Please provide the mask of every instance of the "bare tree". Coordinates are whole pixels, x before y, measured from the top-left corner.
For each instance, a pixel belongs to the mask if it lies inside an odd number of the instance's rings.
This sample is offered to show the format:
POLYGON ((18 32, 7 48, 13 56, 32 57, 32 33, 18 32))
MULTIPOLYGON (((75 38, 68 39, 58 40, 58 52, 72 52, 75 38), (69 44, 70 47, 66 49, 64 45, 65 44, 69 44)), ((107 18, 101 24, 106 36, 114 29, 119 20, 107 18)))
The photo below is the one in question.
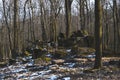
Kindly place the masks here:
POLYGON ((28 1, 31 3, 29 4, 31 12, 29 13, 30 17, 30 21, 31 25, 30 24, 31 30, 30 28, 31 32, 31 37, 32 41, 35 41, 35 31, 34 27, 35 29, 34 22, 34 16, 35 18, 34 13, 34 7, 32 3, 32 0, 28 1))
POLYGON ((80 20, 81 26, 81 30, 85 30, 85 0, 79 0, 80 10, 80 20))
POLYGON ((17 22, 18 18, 18 0, 14 0, 14 17, 13 15, 14 19, 13 17, 14 21, 13 19, 14 23, 13 21, 14 31, 14 46, 12 54, 13 53, 12 55, 14 59, 15 58, 17 53, 18 45, 18 34, 17 29, 18 28, 17 25, 18 20, 17 22))
POLYGON ((101 68, 102 66, 102 61, 101 63, 102 59, 102 16, 101 5, 100 0, 95 0, 95 50, 96 48, 95 56, 96 54, 95 61, 94 68, 101 68))
POLYGON ((71 7, 73 0, 65 0, 65 8, 66 12, 65 10, 66 14, 66 38, 68 38, 70 34, 71 22, 71 7))
POLYGON ((10 53, 9 51, 10 56, 8 57, 11 57, 12 43, 11 40, 10 28, 8 20, 6 13, 5 4, 5 0, 2 0, 3 4, 3 12, 5 20, 6 26, 8 30, 8 35, 9 41, 10 53))
POLYGON ((47 41, 47 37, 45 27, 45 13, 44 15, 45 11, 45 7, 44 2, 43 0, 40 0, 39 5, 40 3, 40 7, 41 17, 39 18, 41 18, 40 22, 41 20, 42 33, 42 39, 43 41, 47 41))
POLYGON ((22 33, 23 37, 22 35, 22 47, 24 50, 25 46, 25 30, 24 32, 25 28, 25 24, 26 20, 25 22, 26 18, 26 6, 29 0, 26 0, 24 4, 24 13, 23 20, 22 33))
POLYGON ((52 31, 50 31, 52 35, 51 36, 51 40, 55 42, 57 42, 57 26, 58 28, 57 23, 57 19, 59 14, 61 10, 61 4, 60 6, 61 0, 53 0, 55 1, 51 0, 50 1, 51 5, 50 3, 51 11, 50 17, 51 23, 50 22, 51 30, 52 31))
POLYGON ((118 51, 119 39, 120 34, 119 33, 119 26, 118 28, 119 22, 119 18, 118 14, 117 1, 115 0, 113 0, 113 19, 114 33, 114 52, 116 53, 118 51))

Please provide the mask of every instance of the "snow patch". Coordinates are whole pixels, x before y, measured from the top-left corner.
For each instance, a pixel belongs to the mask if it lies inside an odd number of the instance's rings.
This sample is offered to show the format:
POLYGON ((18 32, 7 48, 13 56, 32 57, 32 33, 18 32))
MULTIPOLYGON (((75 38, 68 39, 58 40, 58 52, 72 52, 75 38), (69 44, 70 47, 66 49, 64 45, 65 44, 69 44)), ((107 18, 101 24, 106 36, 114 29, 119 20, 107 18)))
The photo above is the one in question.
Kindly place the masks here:
POLYGON ((70 77, 64 77, 63 80, 70 80, 70 77))

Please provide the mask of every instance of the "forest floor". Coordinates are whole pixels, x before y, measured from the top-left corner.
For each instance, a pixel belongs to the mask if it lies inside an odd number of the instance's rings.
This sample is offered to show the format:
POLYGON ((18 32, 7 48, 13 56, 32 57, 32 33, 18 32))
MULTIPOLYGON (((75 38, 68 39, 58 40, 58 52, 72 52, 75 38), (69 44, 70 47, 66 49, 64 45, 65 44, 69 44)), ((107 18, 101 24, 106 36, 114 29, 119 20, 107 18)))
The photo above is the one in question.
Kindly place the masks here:
POLYGON ((36 60, 32 59, 32 57, 31 56, 22 58, 22 60, 18 58, 16 61, 18 61, 12 65, 8 65, 0 68, 0 80, 119 80, 120 78, 120 57, 104 57, 102 58, 103 64, 103 68, 102 68, 98 70, 92 69, 94 66, 94 57, 91 57, 94 55, 90 55, 85 58, 78 57, 71 59, 52 59, 52 61, 44 62, 46 61, 40 61, 39 59, 39 63, 35 63, 36 60))

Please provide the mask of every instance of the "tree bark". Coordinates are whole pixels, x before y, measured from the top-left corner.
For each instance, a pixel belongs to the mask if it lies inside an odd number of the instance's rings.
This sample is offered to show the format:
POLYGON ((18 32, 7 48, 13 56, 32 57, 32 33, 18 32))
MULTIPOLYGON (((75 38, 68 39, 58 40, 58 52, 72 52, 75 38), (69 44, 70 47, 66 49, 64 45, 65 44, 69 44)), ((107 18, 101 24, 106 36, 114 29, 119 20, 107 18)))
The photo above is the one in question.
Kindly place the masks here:
POLYGON ((18 0, 14 0, 14 23, 13 21, 14 29, 14 46, 12 54, 13 54, 12 57, 15 58, 17 54, 18 50, 17 52, 18 46, 18 37, 17 26, 18 14, 18 0))
POLYGON ((8 34, 9 44, 10 49, 9 56, 11 59, 11 55, 12 45, 10 32, 10 27, 8 23, 6 12, 5 7, 5 0, 1 0, 3 1, 3 11, 5 19, 5 22, 8 30, 8 34))
POLYGON ((74 0, 65 0, 65 8, 66 12, 65 10, 66 14, 66 38, 69 38, 70 34, 71 24, 71 5, 73 1, 74 0))
POLYGON ((94 68, 97 68, 98 69, 102 67, 102 16, 101 5, 100 0, 95 0, 95 50, 96 48, 95 56, 96 54, 95 61, 94 68))
POLYGON ((44 4, 42 0, 40 0, 40 5, 41 17, 40 16, 41 20, 42 34, 42 39, 43 41, 47 41, 47 37, 45 28, 45 24, 44 15, 46 15, 42 12, 45 11, 44 4))

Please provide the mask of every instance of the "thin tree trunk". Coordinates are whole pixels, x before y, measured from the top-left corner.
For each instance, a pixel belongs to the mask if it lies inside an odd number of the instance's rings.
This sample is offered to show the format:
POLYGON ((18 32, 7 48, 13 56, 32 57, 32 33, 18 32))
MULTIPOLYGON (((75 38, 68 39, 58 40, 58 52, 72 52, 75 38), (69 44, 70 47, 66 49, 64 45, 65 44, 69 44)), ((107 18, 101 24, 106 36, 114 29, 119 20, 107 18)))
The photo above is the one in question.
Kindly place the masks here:
POLYGON ((32 36, 33 41, 35 41, 35 33, 34 26, 35 28, 34 23, 34 11, 31 0, 30 1, 30 6, 32 15, 31 19, 32 25, 31 23, 32 27, 31 25, 32 33, 33 38, 32 36))
POLYGON ((116 53, 117 49, 116 51, 117 47, 117 39, 116 32, 117 34, 116 30, 117 32, 116 26, 117 28, 116 19, 116 0, 113 0, 113 21, 114 33, 114 53, 116 53))
POLYGON ((87 13, 86 16, 87 14, 86 22, 87 20, 87 26, 86 26, 88 29, 89 32, 91 27, 90 24, 90 17, 89 12, 89 8, 87 0, 85 0, 87 13))
POLYGON ((26 14, 26 5, 29 0, 26 0, 24 6, 24 12, 23 23, 22 32, 23 36, 22 41, 23 41, 22 44, 23 42, 22 46, 22 50, 24 50, 25 46, 25 30, 24 32, 25 28, 25 24, 26 14))
POLYGON ((81 26, 81 30, 85 30, 85 7, 84 9, 85 5, 85 1, 83 0, 79 0, 80 10, 80 20, 81 26))
POLYGON ((69 38, 70 34, 71 24, 71 5, 73 1, 74 0, 65 0, 65 8, 66 12, 65 10, 66 14, 66 38, 69 38))
POLYGON ((1 0, 3 1, 3 9, 5 20, 6 25, 8 30, 8 34, 9 44, 10 50, 9 54, 10 56, 9 56, 11 59, 11 54, 12 46, 11 38, 10 31, 10 27, 8 23, 8 20, 6 15, 5 4, 5 0, 1 0))
POLYGON ((96 54, 95 61, 94 68, 98 68, 97 69, 102 67, 102 14, 101 7, 100 0, 95 0, 95 50, 96 48, 95 56, 96 54))
POLYGON ((15 58, 16 58, 17 53, 18 51, 17 52, 18 46, 18 37, 17 26, 18 14, 18 7, 17 3, 18 5, 18 0, 14 0, 14 19, 13 17, 14 21, 13 23, 14 27, 14 46, 12 54, 13 54, 12 57, 15 58))
POLYGON ((108 4, 106 4, 106 9, 105 14, 106 18, 105 21, 106 21, 105 25, 106 37, 105 44, 106 42, 106 48, 108 48, 109 44, 109 33, 108 20, 108 13, 107 12, 108 4))
POLYGON ((41 17, 41 21, 42 33, 42 39, 43 41, 47 41, 47 39, 45 27, 45 23, 44 16, 46 14, 43 14, 43 10, 45 12, 44 4, 42 0, 40 2, 40 7, 41 15, 40 19, 41 17))

